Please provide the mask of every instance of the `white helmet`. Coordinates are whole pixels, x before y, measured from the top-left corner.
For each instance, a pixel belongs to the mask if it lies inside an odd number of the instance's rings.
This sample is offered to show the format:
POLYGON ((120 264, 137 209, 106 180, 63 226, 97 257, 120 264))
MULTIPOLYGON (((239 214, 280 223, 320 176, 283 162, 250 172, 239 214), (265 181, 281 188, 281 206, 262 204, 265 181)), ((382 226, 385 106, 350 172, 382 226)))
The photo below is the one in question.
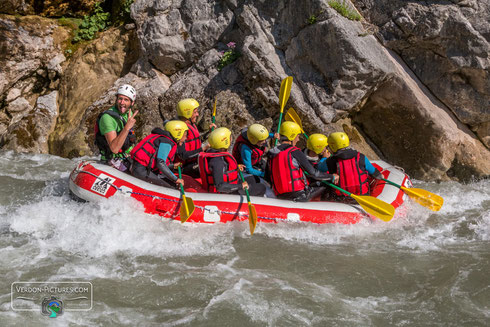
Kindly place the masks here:
POLYGON ((125 84, 119 87, 117 91, 116 96, 120 94, 126 96, 130 98, 132 102, 134 102, 136 97, 136 92, 134 88, 131 85, 125 84))

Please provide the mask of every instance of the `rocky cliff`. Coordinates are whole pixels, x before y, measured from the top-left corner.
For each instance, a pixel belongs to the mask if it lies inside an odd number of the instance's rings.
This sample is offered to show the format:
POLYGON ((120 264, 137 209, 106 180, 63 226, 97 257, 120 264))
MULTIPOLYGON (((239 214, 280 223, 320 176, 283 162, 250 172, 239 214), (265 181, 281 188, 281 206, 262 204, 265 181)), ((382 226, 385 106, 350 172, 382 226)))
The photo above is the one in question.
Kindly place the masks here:
MULTIPOLYGON (((335 1, 349 13, 363 17, 358 21, 346 18, 325 1, 316 0, 294 1, 281 0, 261 1, 135 0, 131 7, 132 24, 107 29, 92 41, 83 43, 71 52, 71 31, 57 19, 21 15, 34 14, 48 16, 56 15, 28 1, 9 0, 10 6, 0 5, 0 11, 17 16, 0 15, 0 131, 2 148, 20 151, 51 153, 69 157, 93 154, 93 125, 98 114, 113 104, 115 88, 122 83, 133 84, 139 93, 135 106, 140 110, 137 133, 141 137, 157 125, 174 116, 177 100, 194 96, 201 104, 201 127, 206 128, 210 120, 212 103, 217 99, 217 124, 231 128, 235 133, 252 122, 258 122, 275 129, 279 115, 278 94, 281 80, 288 75, 293 76, 294 82, 288 106, 296 108, 308 133, 344 130, 350 136, 353 146, 374 159, 381 158, 404 168, 415 178, 433 180, 481 178, 490 175, 490 56, 490 3, 481 1, 428 1, 374 0, 335 1), (232 51, 238 58, 227 63, 222 56, 225 51, 232 51)), ((94 2, 59 1, 59 6, 69 3, 66 12, 81 15, 94 6, 94 2)), ((118 6, 116 1, 105 2, 105 7, 118 6)))

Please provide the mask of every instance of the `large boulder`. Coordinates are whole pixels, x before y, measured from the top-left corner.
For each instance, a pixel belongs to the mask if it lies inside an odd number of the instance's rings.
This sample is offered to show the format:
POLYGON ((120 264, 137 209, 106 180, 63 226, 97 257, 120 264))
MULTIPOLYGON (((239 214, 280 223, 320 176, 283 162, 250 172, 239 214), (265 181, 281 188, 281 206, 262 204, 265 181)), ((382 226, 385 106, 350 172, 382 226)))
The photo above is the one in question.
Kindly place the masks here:
POLYGON ((366 0, 356 0, 365 17, 380 28, 378 35, 384 45, 397 52, 421 81, 442 102, 455 114, 458 119, 475 131, 486 146, 490 147, 488 125, 490 121, 490 33, 490 5, 489 1, 460 0, 436 2, 432 3, 385 0, 378 1, 366 0))

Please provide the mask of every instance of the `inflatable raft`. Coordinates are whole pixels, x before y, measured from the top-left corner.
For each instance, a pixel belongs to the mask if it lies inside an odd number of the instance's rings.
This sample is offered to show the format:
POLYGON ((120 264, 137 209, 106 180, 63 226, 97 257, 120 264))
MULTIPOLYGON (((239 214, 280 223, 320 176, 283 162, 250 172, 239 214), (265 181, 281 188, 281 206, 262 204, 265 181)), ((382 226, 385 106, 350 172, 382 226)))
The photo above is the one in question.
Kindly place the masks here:
MULTIPOLYGON (((166 218, 180 220, 179 214, 181 199, 180 190, 153 185, 103 164, 91 161, 80 162, 72 172, 69 179, 69 188, 76 197, 88 201, 98 201, 112 197, 117 193, 133 198, 142 203, 147 213, 159 215, 166 218)), ((255 206, 258 217, 258 222, 299 221, 316 223, 321 224, 330 223, 353 224, 368 216, 358 204, 318 201, 303 203, 272 198, 258 197, 251 197, 251 201, 255 206)), ((193 199, 195 206, 194 214, 189 218, 188 222, 211 223, 248 220, 248 208, 246 196, 223 194, 202 193, 199 182, 187 176, 184 177, 186 188, 186 196, 193 199)), ((391 204, 397 208, 404 202, 406 195, 398 188, 383 181, 376 180, 371 183, 372 196, 391 204)), ((385 178, 404 187, 412 187, 411 182, 408 176, 400 170, 382 161, 373 161, 373 165, 380 170, 385 178)))

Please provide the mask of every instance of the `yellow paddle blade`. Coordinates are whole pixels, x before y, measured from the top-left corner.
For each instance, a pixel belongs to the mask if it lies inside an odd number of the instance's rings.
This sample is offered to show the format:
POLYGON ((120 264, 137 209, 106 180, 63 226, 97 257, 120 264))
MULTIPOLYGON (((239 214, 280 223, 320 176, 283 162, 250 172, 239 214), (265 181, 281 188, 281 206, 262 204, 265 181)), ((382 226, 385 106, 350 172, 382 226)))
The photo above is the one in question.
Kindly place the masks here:
POLYGON ((195 209, 195 207, 192 199, 191 198, 187 198, 183 193, 182 195, 182 200, 180 209, 180 213, 181 223, 183 223, 187 221, 192 215, 195 209))
POLYGON ((254 205, 249 202, 248 204, 249 212, 249 223, 250 231, 251 235, 253 235, 257 222, 257 214, 254 205))
POLYGON ((305 133, 302 126, 302 122, 300 118, 294 109, 292 107, 287 110, 285 118, 286 121, 290 121, 294 122, 298 124, 303 134, 305 133))
POLYGON ((439 211, 443 205, 444 199, 440 196, 423 189, 417 188, 411 188, 401 187, 401 189, 415 201, 420 204, 428 208, 433 211, 439 211))
POLYGON ((213 111, 212 116, 216 116, 216 107, 217 101, 216 97, 214 103, 213 107, 213 111))
POLYGON ((386 222, 391 220, 393 218, 395 211, 394 207, 390 204, 371 196, 360 196, 352 194, 350 196, 356 200, 366 212, 386 222))
POLYGON ((280 90, 279 97, 280 111, 282 114, 285 105, 289 98, 292 84, 293 78, 292 76, 288 76, 288 77, 282 80, 280 90))

